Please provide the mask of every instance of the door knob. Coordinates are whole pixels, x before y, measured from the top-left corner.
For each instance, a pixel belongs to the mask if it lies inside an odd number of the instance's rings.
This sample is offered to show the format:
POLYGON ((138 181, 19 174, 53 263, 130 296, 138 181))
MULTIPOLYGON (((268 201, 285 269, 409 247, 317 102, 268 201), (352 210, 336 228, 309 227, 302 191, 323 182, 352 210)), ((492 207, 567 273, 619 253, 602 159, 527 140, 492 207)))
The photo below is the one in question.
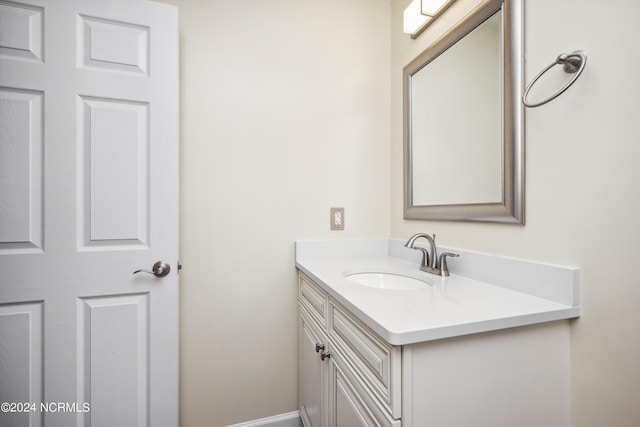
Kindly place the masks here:
POLYGON ((139 269, 132 273, 135 274, 142 272, 155 275, 157 277, 164 277, 169 274, 170 270, 170 265, 163 261, 158 261, 153 265, 152 270, 139 269))

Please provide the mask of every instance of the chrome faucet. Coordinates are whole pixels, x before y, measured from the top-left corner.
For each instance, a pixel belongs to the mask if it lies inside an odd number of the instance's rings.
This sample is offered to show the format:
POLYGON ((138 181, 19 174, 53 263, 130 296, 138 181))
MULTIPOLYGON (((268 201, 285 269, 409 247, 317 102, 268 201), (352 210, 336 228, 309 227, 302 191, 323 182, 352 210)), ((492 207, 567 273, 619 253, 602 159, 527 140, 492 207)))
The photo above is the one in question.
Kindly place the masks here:
POLYGON ((425 233, 418 233, 413 236, 405 243, 405 247, 412 249, 418 250, 422 252, 422 258, 420 270, 433 274, 445 277, 449 275, 446 259, 448 256, 457 257, 460 255, 449 252, 442 253, 438 258, 436 243, 435 245, 435 233, 433 236, 425 233), (429 244, 429 249, 414 246, 415 241, 420 238, 425 238, 429 244))
POLYGON ((437 251, 435 240, 435 234, 432 236, 428 234, 424 233, 418 233, 413 236, 405 243, 405 247, 412 249, 419 250, 422 252, 422 260, 420 269, 423 271, 435 274, 436 267, 437 251), (429 249, 427 250, 423 248, 414 246, 415 241, 420 238, 424 238, 428 241, 429 249))

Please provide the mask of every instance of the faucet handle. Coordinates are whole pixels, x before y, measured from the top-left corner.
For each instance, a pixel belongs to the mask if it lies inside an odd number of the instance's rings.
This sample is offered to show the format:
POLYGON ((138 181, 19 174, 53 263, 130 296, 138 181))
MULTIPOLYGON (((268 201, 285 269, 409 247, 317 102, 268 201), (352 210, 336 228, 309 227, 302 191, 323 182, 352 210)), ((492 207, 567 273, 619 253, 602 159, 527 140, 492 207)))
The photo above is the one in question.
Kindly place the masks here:
POLYGON ((422 254, 421 266, 419 267, 423 268, 429 265, 430 260, 430 256, 428 250, 424 248, 420 247, 412 247, 412 249, 420 251, 422 254))
POLYGON ((448 256, 451 257, 459 257, 459 254, 457 254, 449 252, 445 252, 440 255, 439 259, 439 263, 440 275, 443 277, 449 276, 449 273, 447 264, 446 259, 448 256))

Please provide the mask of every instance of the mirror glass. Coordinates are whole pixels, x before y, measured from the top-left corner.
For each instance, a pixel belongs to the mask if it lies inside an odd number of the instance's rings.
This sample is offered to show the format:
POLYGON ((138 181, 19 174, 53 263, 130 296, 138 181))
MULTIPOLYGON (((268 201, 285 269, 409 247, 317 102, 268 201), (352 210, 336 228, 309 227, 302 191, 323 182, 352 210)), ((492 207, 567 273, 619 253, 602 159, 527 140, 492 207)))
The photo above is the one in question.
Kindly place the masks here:
POLYGON ((413 202, 417 205, 434 205, 467 203, 500 202, 502 197, 502 145, 501 40, 501 10, 491 18, 474 29, 467 35, 413 75, 411 88, 412 158, 413 202))
POLYGON ((521 74, 521 15, 518 1, 489 0, 483 3, 408 65, 404 68, 405 197, 405 218, 506 222, 523 223, 523 191, 524 187, 522 165, 523 142, 521 125, 523 109, 519 101, 522 83, 521 74))

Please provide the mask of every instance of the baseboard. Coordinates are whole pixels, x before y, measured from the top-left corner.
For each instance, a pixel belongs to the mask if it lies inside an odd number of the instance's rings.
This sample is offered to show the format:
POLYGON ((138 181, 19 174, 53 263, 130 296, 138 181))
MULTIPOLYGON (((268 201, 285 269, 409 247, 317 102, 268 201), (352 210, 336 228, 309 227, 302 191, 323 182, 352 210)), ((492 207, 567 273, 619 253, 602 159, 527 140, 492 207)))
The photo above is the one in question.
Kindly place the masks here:
POLYGON ((299 415, 299 411, 294 411, 292 412, 278 415, 242 423, 226 426, 227 427, 303 427, 303 425, 299 415))

